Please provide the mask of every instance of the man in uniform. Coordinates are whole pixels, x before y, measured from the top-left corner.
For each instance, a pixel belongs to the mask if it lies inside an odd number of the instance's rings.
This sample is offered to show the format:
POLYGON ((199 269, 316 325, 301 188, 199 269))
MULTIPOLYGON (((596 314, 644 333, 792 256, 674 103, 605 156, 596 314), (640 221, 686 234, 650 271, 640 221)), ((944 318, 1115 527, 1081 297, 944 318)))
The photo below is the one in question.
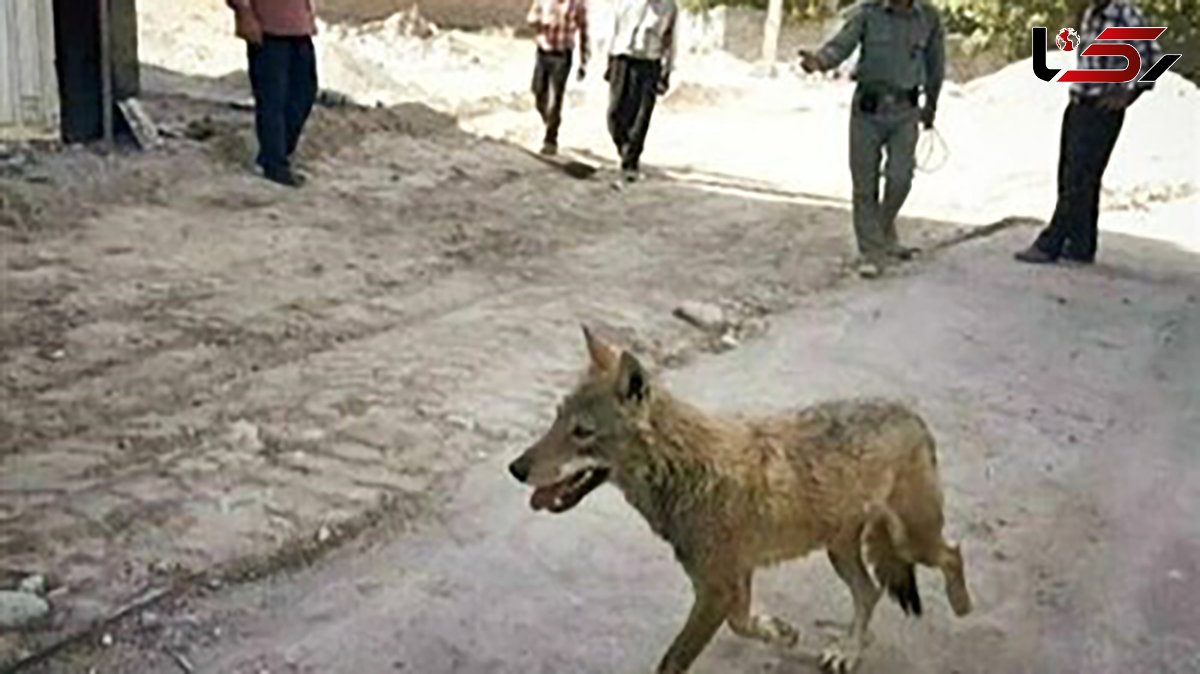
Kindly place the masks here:
POLYGON ((853 184, 853 221, 860 256, 859 273, 865 278, 877 277, 888 260, 909 259, 916 250, 900 246, 894 222, 912 186, 919 123, 931 130, 944 77, 945 49, 942 21, 928 0, 862 0, 849 10, 842 28, 815 53, 802 51, 802 66, 806 72, 831 70, 847 59, 857 47, 862 49, 853 76, 858 83, 852 101, 850 129, 850 160, 853 184), (884 149, 887 156, 883 171, 887 183, 880 200, 880 170, 884 149))
POLYGON ((542 154, 556 155, 558 147, 558 134, 576 36, 578 32, 580 58, 577 73, 580 80, 585 78, 589 52, 588 18, 586 0, 533 0, 528 16, 528 22, 537 32, 537 54, 532 86, 537 108, 545 125, 542 154))
MULTIPOLYGON (((1099 203, 1102 177, 1122 127, 1126 110, 1154 84, 1134 81, 1129 83, 1072 83, 1069 103, 1064 113, 1060 144, 1057 203, 1051 221, 1030 247, 1015 254, 1016 260, 1034 264, 1054 263, 1060 259, 1080 264, 1092 264, 1097 250, 1099 203)), ((1082 43, 1076 47, 1080 53, 1107 27, 1137 27, 1150 25, 1130 0, 1092 0, 1081 21, 1082 43)), ((1084 69, 1122 69, 1126 63, 1121 56, 1085 56, 1079 54, 1078 67, 1084 69)), ((1141 76, 1156 63, 1161 55, 1161 48, 1152 40, 1134 41, 1141 58, 1141 76)))

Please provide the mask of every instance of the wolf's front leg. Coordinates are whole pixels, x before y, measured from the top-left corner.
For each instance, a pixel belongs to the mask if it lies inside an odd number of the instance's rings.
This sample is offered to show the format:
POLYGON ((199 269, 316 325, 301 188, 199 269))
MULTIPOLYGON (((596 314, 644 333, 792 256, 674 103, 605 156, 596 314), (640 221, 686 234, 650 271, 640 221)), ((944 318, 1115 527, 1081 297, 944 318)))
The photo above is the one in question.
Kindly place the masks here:
POLYGON ((776 616, 752 613, 752 583, 753 571, 742 574, 732 606, 729 618, 729 626, 735 634, 744 637, 754 639, 776 646, 791 648, 795 646, 799 638, 799 632, 794 626, 776 616))
POLYGON ((690 666, 711 640, 717 630, 729 614, 735 594, 734 583, 713 583, 694 580, 695 601, 684 627, 672 643, 657 669, 657 674, 685 674, 690 666))

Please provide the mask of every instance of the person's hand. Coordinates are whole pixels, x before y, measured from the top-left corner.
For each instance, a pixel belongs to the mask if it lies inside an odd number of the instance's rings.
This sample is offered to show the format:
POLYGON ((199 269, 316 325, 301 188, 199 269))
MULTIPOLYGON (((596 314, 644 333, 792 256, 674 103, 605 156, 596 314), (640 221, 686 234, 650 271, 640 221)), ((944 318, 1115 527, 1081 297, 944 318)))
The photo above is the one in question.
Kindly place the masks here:
POLYGON ((661 96, 666 94, 670 87, 669 78, 669 74, 663 74, 656 84, 656 94, 661 96))
POLYGON ((801 64, 802 69, 807 73, 812 73, 824 69, 821 60, 813 52, 806 50, 800 50, 801 64))
POLYGON ((260 45, 263 41, 263 31, 260 23, 257 17, 251 9, 239 9, 235 11, 235 32, 236 36, 253 45, 260 45))
POLYGON ((611 82, 612 75, 614 63, 611 55, 607 60, 606 66, 603 78, 607 82, 611 82))
POLYGON ((587 70, 587 65, 581 63, 577 70, 577 79, 582 82, 586 78, 587 70))
POLYGON ((922 108, 920 118, 923 128, 927 130, 932 129, 934 125, 935 111, 929 108, 922 108))

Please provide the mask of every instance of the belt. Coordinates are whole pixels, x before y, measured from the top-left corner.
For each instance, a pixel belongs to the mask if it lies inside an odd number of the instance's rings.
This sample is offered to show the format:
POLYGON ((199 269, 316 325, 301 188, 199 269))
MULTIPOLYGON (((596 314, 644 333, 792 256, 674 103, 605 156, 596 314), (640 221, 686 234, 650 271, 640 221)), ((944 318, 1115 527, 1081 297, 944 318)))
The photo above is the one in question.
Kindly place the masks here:
POLYGON ((906 104, 915 107, 919 104, 920 88, 902 89, 888 85, 881 85, 873 83, 860 83, 856 91, 856 97, 858 101, 858 108, 864 113, 874 113, 882 109, 894 109, 906 104))

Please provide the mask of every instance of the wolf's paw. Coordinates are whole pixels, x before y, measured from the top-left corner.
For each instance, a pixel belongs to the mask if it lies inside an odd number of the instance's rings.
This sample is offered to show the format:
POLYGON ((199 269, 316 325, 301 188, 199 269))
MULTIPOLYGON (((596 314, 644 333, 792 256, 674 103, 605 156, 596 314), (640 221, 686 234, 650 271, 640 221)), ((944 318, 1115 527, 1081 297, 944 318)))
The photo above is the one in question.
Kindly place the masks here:
POLYGON ((956 583, 948 586, 947 591, 949 602, 955 615, 961 617, 968 615, 972 610, 972 602, 968 591, 964 584, 960 583, 956 583))
POLYGON ((861 645, 851 639, 847 639, 839 643, 829 647, 822 651, 819 660, 821 667, 832 674, 849 674, 857 668, 861 658, 861 645))
POLYGON ((777 617, 768 615, 760 615, 753 618, 753 628, 758 637, 768 643, 789 648, 794 648, 799 639, 799 631, 791 624, 777 617))

